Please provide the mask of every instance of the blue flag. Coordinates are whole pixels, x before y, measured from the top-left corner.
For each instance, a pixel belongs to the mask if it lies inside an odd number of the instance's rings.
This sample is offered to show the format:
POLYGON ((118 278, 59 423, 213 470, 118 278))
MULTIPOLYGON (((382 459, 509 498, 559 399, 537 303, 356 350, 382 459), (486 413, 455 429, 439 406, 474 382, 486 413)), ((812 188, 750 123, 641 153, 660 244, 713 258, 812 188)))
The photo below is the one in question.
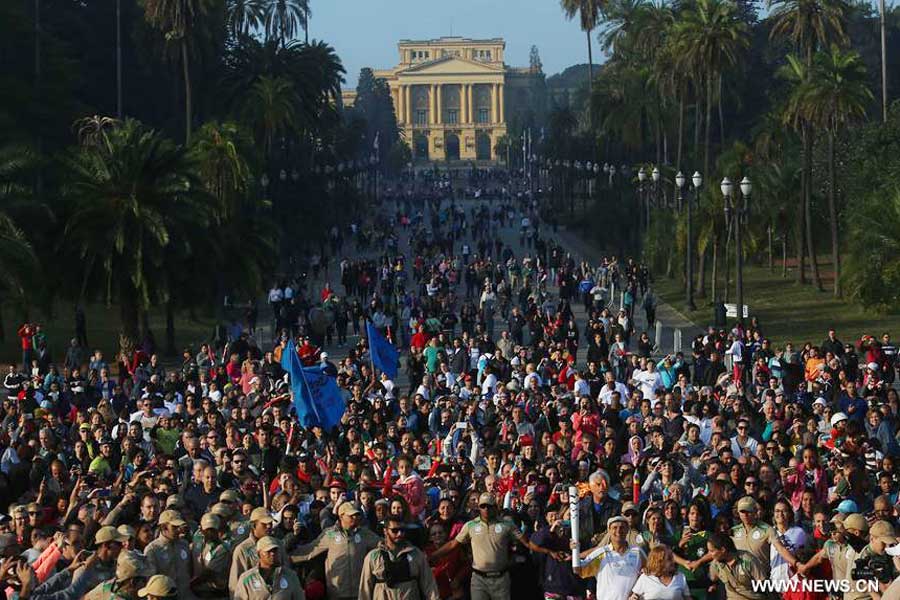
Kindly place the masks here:
POLYGON ((293 340, 289 339, 282 355, 281 366, 290 376, 293 404, 302 427, 309 428, 317 425, 328 431, 338 425, 345 411, 346 407, 343 397, 335 379, 327 375, 318 367, 303 367, 297 354, 293 340))
POLYGON ((369 342, 369 347, 374 366, 387 374, 390 379, 396 378, 399 365, 399 354, 392 344, 381 334, 377 330, 371 323, 367 321, 367 334, 369 342))

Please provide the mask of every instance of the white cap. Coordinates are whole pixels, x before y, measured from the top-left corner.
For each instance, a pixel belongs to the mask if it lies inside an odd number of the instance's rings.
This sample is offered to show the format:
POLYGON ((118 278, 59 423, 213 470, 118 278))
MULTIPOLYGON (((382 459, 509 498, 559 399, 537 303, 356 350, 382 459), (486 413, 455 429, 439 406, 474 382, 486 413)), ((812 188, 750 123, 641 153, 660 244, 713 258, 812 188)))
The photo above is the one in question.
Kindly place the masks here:
POLYGON ((871 362, 867 364, 867 368, 868 370, 877 371, 878 369, 878 364, 875 362, 871 362))
POLYGON ((836 426, 837 423, 848 420, 848 416, 843 412, 839 412, 832 415, 830 422, 832 427, 836 426))
POLYGON ((818 405, 827 406, 827 402, 824 398, 820 396, 813 402, 813 405, 818 405))

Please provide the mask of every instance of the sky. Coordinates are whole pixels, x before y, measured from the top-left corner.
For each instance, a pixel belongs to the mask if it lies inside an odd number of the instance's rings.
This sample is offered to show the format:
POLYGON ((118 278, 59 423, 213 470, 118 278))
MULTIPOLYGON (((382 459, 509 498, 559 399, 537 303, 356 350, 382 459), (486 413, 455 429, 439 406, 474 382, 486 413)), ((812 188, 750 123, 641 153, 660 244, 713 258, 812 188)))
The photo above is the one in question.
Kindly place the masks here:
MULTIPOLYGON (((360 69, 367 66, 378 69, 394 67, 398 61, 397 42, 401 39, 428 39, 451 35, 472 38, 502 38, 506 41, 505 62, 511 66, 528 66, 531 44, 537 45, 545 74, 553 75, 572 65, 587 62, 586 36, 577 25, 577 20, 567 21, 556 0, 311 0, 310 39, 322 39, 335 48, 347 71, 345 88, 355 88, 360 69)), ((595 63, 599 54, 594 39, 595 63)))

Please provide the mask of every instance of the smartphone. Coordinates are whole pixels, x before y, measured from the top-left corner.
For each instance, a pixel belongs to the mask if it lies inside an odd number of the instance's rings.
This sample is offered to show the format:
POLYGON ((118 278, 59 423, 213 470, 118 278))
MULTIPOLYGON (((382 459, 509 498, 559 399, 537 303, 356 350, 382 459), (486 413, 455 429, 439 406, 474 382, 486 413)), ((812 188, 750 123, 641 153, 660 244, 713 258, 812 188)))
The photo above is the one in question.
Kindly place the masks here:
POLYGON ((464 422, 457 422, 455 426, 459 429, 466 429, 468 426, 468 422, 464 422))
POLYGON ((96 496, 99 498, 105 498, 109 497, 111 493, 110 489, 107 488, 98 490, 96 496))
POLYGON ((529 494, 533 495, 535 491, 535 487, 534 485, 531 485, 527 486, 527 494, 529 494))

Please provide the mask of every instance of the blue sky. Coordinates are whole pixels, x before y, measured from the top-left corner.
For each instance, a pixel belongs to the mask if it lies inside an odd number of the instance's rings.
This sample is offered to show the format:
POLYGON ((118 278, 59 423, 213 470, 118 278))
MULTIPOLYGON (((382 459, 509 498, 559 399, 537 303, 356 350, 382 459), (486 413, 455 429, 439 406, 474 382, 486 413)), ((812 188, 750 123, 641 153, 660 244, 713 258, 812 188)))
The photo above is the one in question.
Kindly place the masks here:
MULTIPOLYGON (((527 66, 531 44, 538 45, 545 73, 552 75, 574 64, 586 62, 586 39, 575 21, 566 21, 557 0, 382 0, 311 0, 310 38, 321 39, 333 45, 341 58, 347 71, 345 87, 354 87, 361 67, 387 68, 397 64, 397 42, 401 39, 427 39, 450 35, 472 38, 503 37, 506 42, 505 62, 512 66, 527 66)), ((598 59, 595 39, 595 63, 598 59)))

